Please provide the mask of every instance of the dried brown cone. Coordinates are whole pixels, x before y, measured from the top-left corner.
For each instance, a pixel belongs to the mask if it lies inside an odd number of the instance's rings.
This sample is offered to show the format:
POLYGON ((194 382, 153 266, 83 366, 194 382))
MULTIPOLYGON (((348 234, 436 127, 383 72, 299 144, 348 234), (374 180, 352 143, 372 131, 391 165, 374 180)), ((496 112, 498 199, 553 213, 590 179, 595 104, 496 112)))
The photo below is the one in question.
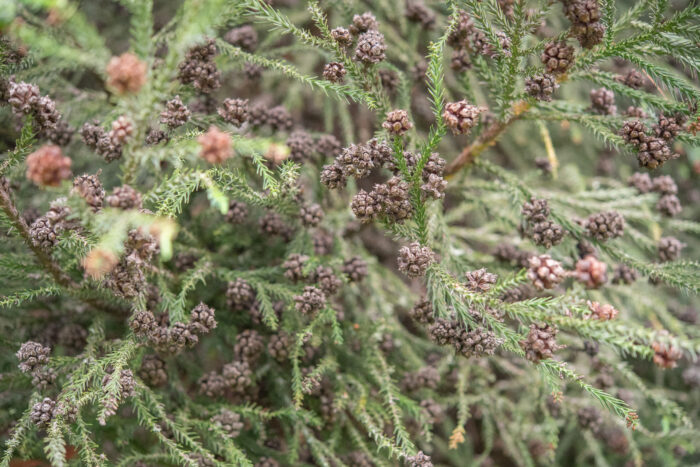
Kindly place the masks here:
POLYGON ((647 85, 647 80, 643 74, 634 69, 630 69, 624 76, 617 76, 615 80, 631 88, 636 89, 641 89, 647 85))
POLYGON ((243 125, 248 119, 248 109, 249 101, 246 99, 238 99, 228 98, 223 101, 222 106, 217 109, 218 114, 227 122, 239 127, 243 125))
POLYGON ((522 215, 525 220, 532 223, 536 223, 546 221, 550 214, 550 208, 547 200, 531 197, 530 200, 524 203, 521 210, 522 215))
POLYGON ((669 217, 674 217, 682 212, 682 207, 679 199, 676 195, 672 194, 664 194, 658 201, 656 205, 656 209, 663 215, 669 217))
POLYGON ((33 112, 41 96, 38 86, 24 82, 17 83, 10 81, 7 89, 8 95, 7 101, 11 106, 14 113, 20 115, 28 115, 33 112))
POLYGON ((149 337, 155 330, 158 324, 155 317, 151 311, 141 310, 135 313, 129 323, 129 327, 136 336, 141 337, 149 337))
POLYGON ((431 29, 434 27, 436 20, 436 14, 420 0, 406 0, 405 15, 408 20, 412 22, 418 23, 425 29, 431 29))
POLYGON ((427 366, 411 373, 406 373, 400 385, 403 390, 407 392, 413 392, 419 389, 436 389, 440 381, 440 375, 437 369, 432 366, 427 366))
POLYGON ((269 109, 266 113, 266 123, 271 126, 273 130, 278 131, 285 131, 291 128, 293 123, 291 115, 287 109, 283 106, 276 106, 269 109))
POLYGON ((368 274, 368 266, 366 261, 359 257, 355 256, 345 261, 341 269, 342 271, 347 277, 350 282, 359 282, 363 280, 368 274))
POLYGON ((404 181, 398 176, 394 176, 388 180, 385 184, 376 184, 371 196, 381 205, 381 210, 390 220, 400 223, 409 218, 413 212, 413 207, 410 201, 410 192, 408 183, 404 181))
POLYGON ((576 279, 584 284, 588 288, 599 288, 607 282, 607 265, 598 259, 593 255, 586 255, 586 256, 577 261, 575 270, 573 274, 576 279))
POLYGON ((421 246, 418 242, 414 242, 406 246, 400 247, 398 258, 398 267, 401 272, 412 278, 425 275, 428 268, 435 260, 435 255, 431 249, 426 246, 421 246))
POLYGON ((642 108, 634 106, 629 106, 625 111, 623 114, 624 116, 629 117, 641 119, 645 119, 649 116, 648 115, 642 108))
POLYGON ((654 352, 653 362, 658 366, 665 369, 675 368, 677 365, 677 361, 681 359, 682 355, 681 351, 670 344, 664 344, 659 342, 655 342, 651 345, 654 352))
POLYGON ((217 323, 215 316, 215 310, 203 303, 200 303, 192 310, 189 324, 191 331, 200 334, 208 333, 217 327, 217 323))
POLYGON ((354 15, 352 24, 349 28, 349 32, 353 35, 357 36, 358 34, 367 32, 368 31, 377 30, 379 25, 375 17, 371 12, 365 12, 359 15, 354 15))
POLYGON ((406 462, 409 467, 433 467, 433 464, 431 460, 431 457, 423 453, 423 451, 419 451, 414 455, 406 457, 406 462))
POLYGON ((411 318, 420 323, 425 324, 430 324, 434 322, 434 310, 432 306, 431 302, 424 297, 408 312, 411 318))
POLYGON ((42 391, 46 389, 54 384, 57 377, 56 371, 51 368, 41 368, 36 370, 32 374, 32 385, 42 391))
POLYGON ((574 48, 563 42, 551 42, 545 46, 545 48, 541 55, 541 60, 545 67, 548 73, 556 74, 565 73, 573 63, 574 57, 574 48))
POLYGON ((456 49, 461 49, 466 47, 468 42, 469 37, 474 33, 474 23, 466 11, 461 10, 459 13, 458 19, 454 29, 447 38, 447 44, 456 49))
POLYGON ((220 130, 216 127, 212 125, 207 132, 199 136, 197 140, 201 147, 199 156, 211 164, 219 164, 223 162, 227 159, 233 156, 233 151, 231 138, 229 134, 220 130))
POLYGON ((226 389, 227 385, 224 376, 214 371, 212 371, 202 376, 197 382, 199 389, 199 393, 207 397, 214 398, 222 396, 226 389))
POLYGON ((544 359, 551 359, 556 351, 564 347, 557 344, 556 340, 557 328, 546 324, 531 324, 529 333, 526 339, 520 342, 520 346, 525 352, 527 359, 536 363, 544 359))
POLYGON ((548 220, 536 223, 532 227, 532 239, 535 244, 548 249, 555 245, 559 244, 563 239, 566 233, 560 225, 553 222, 553 221, 548 220))
POLYGON ((175 96, 174 98, 166 103, 165 110, 160 115, 160 123, 167 125, 170 128, 176 128, 185 124, 189 119, 191 114, 188 108, 183 103, 179 96, 175 96))
POLYGON ((249 362, 245 360, 238 360, 225 365, 222 370, 222 375, 226 387, 230 389, 235 394, 244 394, 248 388, 252 386, 252 373, 249 362))
POLYGON ((285 270, 284 276, 294 282, 298 282, 301 281, 306 280, 306 274, 304 274, 304 267, 309 258, 308 256, 294 253, 289 255, 289 256, 282 265, 285 270))
POLYGON ((628 185, 633 187, 637 189, 642 194, 650 192, 653 188, 653 184, 650 176, 646 173, 637 172, 630 176, 628 180, 628 185))
MULTIPOLYGON (((450 64, 451 69, 457 72, 464 72, 471 69, 472 65, 470 56, 468 50, 464 49, 455 49, 452 54, 450 64)), ((422 74, 425 75, 425 72, 422 74)))
POLYGON ((346 182, 346 176, 342 166, 336 163, 325 165, 322 169, 320 175, 320 182, 329 189, 336 189, 345 186, 346 182))
POLYGON ((55 145, 44 145, 28 156, 26 160, 27 169, 26 174, 27 178, 39 186, 59 186, 62 181, 71 177, 71 159, 63 155, 60 147, 55 145))
POLYGON ((283 240, 288 241, 291 239, 294 230, 287 224, 282 216, 275 212, 269 212, 259 219, 259 226, 261 231, 266 234, 272 236, 277 236, 282 237, 283 240))
POLYGON ((314 145, 313 138, 305 130, 295 130, 288 136, 286 143, 290 150, 290 154, 289 158, 293 161, 299 163, 311 158, 311 156, 314 150, 314 145))
POLYGON ((625 220, 617 211, 606 211, 594 214, 593 214, 585 221, 584 226, 587 231, 587 235, 600 241, 604 241, 622 236, 624 232, 625 220))
POLYGON ((322 290, 316 287, 310 286, 306 286, 304 289, 302 294, 294 297, 295 305, 296 310, 306 315, 314 315, 326 305, 326 296, 322 290))
POLYGON ((346 74, 346 70, 343 64, 339 62, 330 62, 324 66, 323 73, 323 78, 333 83, 342 83, 344 80, 346 74))
POLYGON ((606 321, 614 319, 619 313, 612 305, 608 304, 602 304, 602 305, 598 302, 591 301, 587 301, 588 308, 591 312, 591 318, 596 319, 602 321, 606 321))
POLYGON ((168 380, 168 376, 166 370, 166 364, 164 360, 157 355, 152 354, 144 356, 139 372, 139 375, 144 381, 148 385, 152 387, 157 387, 164 386, 168 380))
POLYGON ((73 182, 73 188, 87 203, 95 212, 101 209, 103 204, 105 193, 104 189, 98 177, 98 174, 92 175, 85 174, 75 178, 73 182))
POLYGON ((331 36, 334 41, 338 43, 341 47, 345 47, 349 46, 352 42, 352 36, 349 30, 342 27, 338 27, 331 30, 331 36))
POLYGON ((401 136, 411 129, 413 125, 408 118, 408 113, 404 110, 399 109, 397 110, 393 110, 387 113, 386 118, 381 126, 394 136, 401 136))
POLYGON ((236 200, 231 200, 229 203, 229 209, 225 215, 226 221, 231 224, 240 224, 244 223, 248 215, 248 209, 247 204, 236 200))
POLYGON ((252 365, 258 360, 261 355, 264 348, 264 341, 261 335, 256 330, 246 329, 239 333, 236 337, 236 342, 234 346, 234 354, 236 359, 245 361, 252 365))
POLYGON ((637 280, 638 276, 637 271, 624 264, 620 264, 615 268, 613 277, 612 282, 614 284, 631 284, 637 280))
POLYGON ((369 192, 369 193, 361 189, 353 198, 351 202, 351 209, 360 222, 365 223, 371 222, 383 213, 383 207, 382 200, 375 191, 369 192))
POLYGON ((446 125, 455 134, 467 134, 472 128, 478 124, 480 114, 487 109, 470 104, 465 100, 456 102, 452 102, 445 104, 445 109, 442 115, 446 125))
POLYGON ((654 178, 652 182, 653 191, 666 195, 670 194, 674 195, 678 193, 678 187, 673 178, 667 175, 663 175, 654 178))
POLYGON ((677 239, 673 237, 661 237, 657 246, 659 259, 663 262, 673 261, 679 258, 682 250, 686 245, 681 242, 677 239))
POLYGON ((669 160, 680 157, 678 154, 673 152, 665 140, 657 137, 649 137, 640 144, 637 156, 639 166, 652 170, 660 167, 669 160))
POLYGON ((354 59, 366 65, 370 65, 378 63, 382 61, 386 58, 385 52, 386 50, 386 46, 383 34, 375 30, 371 30, 362 34, 358 37, 356 49, 355 50, 354 59))
POLYGON ((566 272, 558 261, 554 260, 548 255, 533 255, 528 259, 529 264, 527 274, 527 276, 538 290, 547 289, 552 289, 565 279, 566 272))
POLYGON ((50 348, 34 341, 27 341, 21 345, 19 350, 17 351, 16 356, 19 361, 19 370, 25 373, 30 373, 48 363, 49 357, 51 350, 50 348))
POLYGON ((112 57, 107 66, 106 71, 108 78, 107 85, 120 94, 135 93, 139 91, 146 81, 147 69, 147 64, 132 53, 128 52, 116 57, 112 57))
POLYGON ((613 91, 603 88, 595 89, 590 91, 590 97, 592 105, 592 110, 596 113, 604 115, 615 115, 617 110, 615 103, 615 96, 613 91))
POLYGON ((485 328, 478 328, 467 331, 463 329, 454 343, 456 351, 464 357, 469 358, 474 356, 479 357, 486 355, 493 355, 496 349, 503 343, 503 339, 496 337, 495 333, 485 328))
POLYGON ((487 292, 497 280, 497 275, 486 271, 485 267, 477 270, 466 272, 465 275, 467 281, 466 285, 469 290, 482 293, 487 292))
POLYGON ((289 357, 292 341, 289 335, 283 332, 271 335, 267 347, 268 352, 271 357, 279 362, 283 362, 289 357))
POLYGON ((240 414, 226 409, 221 409, 221 411, 210 419, 212 424, 224 432, 229 438, 236 438, 242 431, 245 425, 242 420, 240 414))
POLYGON ((551 74, 546 73, 531 77, 526 79, 525 84, 525 88, 527 93, 534 98, 541 101, 548 102, 552 100, 553 93, 559 86, 555 77, 551 74))
POLYGON ((683 130, 683 126, 676 117, 669 117, 662 114, 659 118, 657 123, 652 128, 656 136, 668 142, 672 141, 683 130))
POLYGON ((242 311, 251 307, 255 299, 255 292, 251 285, 245 280, 241 278, 237 278, 233 281, 228 283, 226 294, 227 305, 232 309, 242 311))
POLYGON ((250 25, 244 25, 232 29, 225 34, 224 38, 227 42, 248 52, 252 52, 257 48, 258 42, 258 35, 255 29, 250 25))
POLYGON ((323 266, 319 266, 309 275, 309 280, 320 288, 327 297, 336 294, 342 285, 342 281, 334 274, 332 268, 323 266))
POLYGON ((324 157, 335 157, 340 153, 342 149, 341 144, 335 136, 331 134, 324 134, 319 137, 315 144, 315 149, 317 153, 324 157))
POLYGON ((49 398, 44 398, 43 400, 34 404, 30 413, 30 419, 39 429, 47 429, 53 418, 56 405, 55 401, 49 398))

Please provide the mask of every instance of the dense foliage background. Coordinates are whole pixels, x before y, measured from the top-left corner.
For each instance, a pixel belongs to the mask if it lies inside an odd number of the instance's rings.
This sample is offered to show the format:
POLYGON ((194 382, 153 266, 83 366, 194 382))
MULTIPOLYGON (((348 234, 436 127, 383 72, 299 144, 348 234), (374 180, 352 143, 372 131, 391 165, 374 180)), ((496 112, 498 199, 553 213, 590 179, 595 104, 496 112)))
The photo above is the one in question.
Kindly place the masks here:
POLYGON ((480 465, 693 465, 699 462, 697 425, 700 396, 699 262, 700 130, 700 6, 690 0, 461 0, 457 1, 253 0, 4 0, 0 13, 0 431, 4 446, 0 466, 59 465, 451 466, 480 465))

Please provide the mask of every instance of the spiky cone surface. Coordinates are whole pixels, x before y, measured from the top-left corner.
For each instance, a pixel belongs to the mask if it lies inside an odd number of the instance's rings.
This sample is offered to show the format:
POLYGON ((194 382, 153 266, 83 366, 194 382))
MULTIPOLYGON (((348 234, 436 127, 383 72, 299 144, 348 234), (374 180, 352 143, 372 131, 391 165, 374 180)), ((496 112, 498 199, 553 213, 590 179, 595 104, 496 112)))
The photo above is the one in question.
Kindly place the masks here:
POLYGON ((64 180, 70 178, 72 160, 68 157, 64 156, 60 147, 55 145, 44 145, 28 156, 26 160, 27 169, 26 173, 26 177, 37 185, 45 187, 50 186, 58 186, 64 180))
POLYGON ((619 133, 623 140, 635 147, 639 147, 648 140, 648 130, 644 123, 638 120, 629 120, 624 122, 622 127, 619 133))
POLYGON ((137 93, 143 86, 146 82, 147 76, 147 64, 139 59, 137 56, 129 52, 127 52, 117 57, 112 57, 108 63, 106 68, 106 72, 108 77, 107 84, 112 89, 121 94, 132 93, 137 93))
POLYGON ((185 106, 179 96, 176 96, 165 104, 165 109, 160 115, 160 122, 172 129, 184 125, 189 119, 191 114, 189 109, 185 106))
POLYGON ((525 89, 528 94, 537 100, 547 102, 551 101, 555 91, 559 86, 554 75, 547 73, 544 74, 536 75, 525 80, 525 89))
POLYGON ((442 116, 447 127, 455 134, 467 134, 472 128, 478 124, 480 114, 486 110, 485 108, 470 104, 465 100, 455 102, 450 102, 446 104, 442 116))
POLYGON ((680 256, 682 250, 686 245, 674 237, 662 237, 659 241, 657 246, 658 256, 661 261, 665 262, 677 260, 680 256))
POLYGON ((634 106, 629 106, 623 113, 624 116, 629 117, 641 119, 645 119, 649 116, 648 115, 642 108, 634 106))
POLYGON ((564 347, 556 343, 557 328, 546 324, 531 324, 528 335, 525 340, 520 342, 520 346, 523 350, 527 359, 536 363, 544 359, 552 358, 555 352, 564 347))
POLYGON ((409 185, 399 177, 391 177, 385 184, 376 184, 372 193, 372 198, 381 205, 381 212, 394 222, 401 223, 412 215, 413 211, 413 207, 410 201, 410 196, 409 185))
POLYGON ((529 258, 527 276, 537 290, 551 289, 563 281, 566 276, 566 272, 559 262, 551 258, 550 255, 534 255, 529 258))
POLYGON ((453 344, 457 352, 466 358, 475 357, 480 357, 486 355, 493 355, 496 349, 503 343, 503 339, 496 337, 495 333, 485 328, 479 327, 468 331, 463 329, 453 344))
POLYGON ((351 32, 347 29, 342 27, 338 27, 331 30, 331 38, 336 42, 342 47, 348 47, 352 42, 352 36, 351 32))
POLYGON ((279 362, 284 362, 289 357, 292 341, 289 335, 283 332, 270 336, 267 346, 268 355, 279 362))
POLYGON ((225 34, 224 38, 227 42, 248 52, 252 52, 257 48, 258 42, 258 35, 255 29, 250 25, 242 25, 244 26, 237 27, 230 30, 225 34))
POLYGON ((245 360, 238 360, 224 365, 221 375, 223 379, 225 386, 235 394, 244 394, 246 390, 253 385, 252 376, 252 371, 249 363, 245 360))
POLYGON ((160 387, 165 385, 169 379, 166 370, 166 364, 164 360, 157 355, 153 354, 144 356, 139 372, 139 376, 151 387, 160 387))
POLYGON ((341 270, 346 276, 350 282, 361 282, 368 274, 368 265, 366 261, 360 257, 354 256, 344 261, 343 265, 341 270))
POLYGON ((602 321, 606 321, 610 320, 615 319, 619 312, 612 305, 608 304, 601 304, 598 302, 592 301, 588 301, 587 304, 588 307, 591 312, 591 318, 596 319, 602 321))
POLYGON ((239 127, 248 121, 248 113, 249 103, 248 99, 227 98, 223 101, 221 106, 217 110, 218 115, 227 122, 235 126, 239 127))
POLYGON ((241 224, 245 222, 248 216, 248 207, 245 203, 235 200, 231 200, 229 203, 229 209, 225 215, 225 220, 229 223, 234 225, 241 224))
POLYGON ((296 310, 306 315, 314 315, 326 305, 326 296, 322 290, 313 286, 306 286, 303 290, 302 294, 294 296, 295 306, 296 310))
POLYGON ((420 24, 423 29, 431 29, 434 27, 436 20, 436 14, 420 0, 406 0, 405 15, 409 21, 420 24))
POLYGON ((638 277, 638 273, 632 268, 624 264, 620 264, 615 268, 613 277, 612 282, 614 284, 631 284, 636 281, 638 277))
POLYGON ((307 276, 304 272, 304 267, 309 258, 308 256, 295 253, 288 256, 282 266, 285 269, 284 276, 293 282, 297 282, 305 280, 307 276))
POLYGON ((572 46, 570 46, 563 42, 551 42, 546 45, 541 55, 541 60, 545 67, 548 73, 557 74, 565 73, 573 63, 575 50, 572 46))
POLYGON ((135 313, 129 322, 129 326, 133 333, 138 337, 148 337, 157 328, 158 324, 155 317, 151 311, 141 310, 135 313))
POLYGON ((264 341, 261 335, 257 331, 250 329, 245 329, 236 336, 236 342, 234 346, 234 354, 238 360, 243 360, 251 364, 255 363, 260 357, 264 348, 264 341))
POLYGON ((465 272, 466 285, 468 289, 474 292, 479 292, 481 293, 486 292, 497 282, 497 275, 489 272, 484 268, 472 271, 465 272))
POLYGON ((56 407, 56 402, 52 399, 45 397, 42 401, 35 403, 32 407, 29 418, 39 429, 47 429, 54 416, 54 412, 56 407))
POLYGON ((383 34, 375 30, 369 30, 358 37, 357 43, 354 55, 354 59, 366 65, 372 65, 383 61, 386 57, 385 53, 386 49, 386 46, 383 34))
POLYGON ((414 455, 406 457, 407 466, 411 467, 433 467, 433 464, 431 460, 431 457, 423 453, 423 451, 418 451, 418 453, 414 455))
POLYGON ((21 345, 19 350, 17 351, 16 356, 19 361, 19 370, 25 373, 31 373, 48 362, 51 349, 37 342, 31 341, 27 341, 21 345))
POLYGON ((656 136, 668 142, 672 141, 675 137, 679 135, 683 129, 683 125, 679 122, 677 118, 661 115, 659 118, 657 123, 652 128, 656 136))
POLYGON ((649 192, 653 190, 653 183, 648 173, 637 172, 628 178, 628 185, 636 188, 638 192, 644 194, 649 192))
POLYGON ((244 428, 244 423, 240 414, 226 409, 222 409, 219 413, 215 415, 211 418, 211 422, 225 433, 229 438, 236 438, 244 428))
POLYGON ((233 151, 231 138, 229 134, 220 130, 216 127, 212 125, 207 132, 199 136, 197 140, 201 148, 199 154, 201 158, 212 164, 219 164, 233 156, 233 151))
POLYGON ((428 246, 421 246, 418 242, 414 242, 406 246, 400 248, 397 262, 399 270, 411 278, 423 276, 431 264, 435 262, 435 254, 428 246))
POLYGON ((547 200, 531 197, 530 200, 524 203, 521 210, 522 215, 525 220, 532 223, 536 223, 546 221, 550 214, 550 208, 547 200))
POLYGON ((229 282, 227 287, 226 294, 227 305, 234 310, 244 310, 251 306, 255 298, 255 292, 251 285, 245 280, 241 278, 238 278, 233 281, 229 282))
POLYGON ((317 285, 328 298, 336 293, 337 293, 342 285, 342 281, 335 275, 332 268, 324 266, 319 266, 313 270, 309 277, 309 281, 317 285))
POLYGON ((637 158, 639 166, 652 170, 663 166, 665 162, 679 157, 679 155, 671 150, 666 141, 661 138, 655 137, 649 137, 639 145, 638 149, 637 158))
POLYGON ((604 241, 622 236, 624 232, 625 222, 623 217, 617 211, 607 211, 593 214, 586 220, 584 225, 588 235, 600 241, 604 241))
POLYGON ((681 213, 682 207, 679 199, 676 195, 672 194, 666 194, 661 196, 656 205, 656 209, 663 215, 667 217, 674 217, 681 213))
POLYGON ((385 120, 381 126, 394 136, 401 136, 411 129, 413 126, 408 117, 408 113, 404 110, 399 109, 388 112, 385 120))
POLYGON ((599 288, 607 282, 607 265, 598 259, 593 255, 587 255, 577 261, 574 273, 573 274, 576 279, 584 284, 588 288, 599 288))
POLYGON ((132 135, 134 130, 132 122, 125 116, 119 116, 116 120, 112 122, 111 129, 108 135, 112 144, 115 145, 123 145, 132 135))
POLYGON ((613 91, 603 88, 595 89, 590 91, 590 96, 593 112, 604 115, 615 115, 617 110, 615 103, 615 96, 613 91))
POLYGON ((405 391, 412 392, 421 389, 436 389, 440 381, 440 375, 437 369, 432 366, 426 366, 416 371, 406 374, 401 382, 401 386, 405 391))
POLYGON ((73 188, 87 203, 95 212, 102 207, 105 195, 104 189, 97 175, 89 175, 85 174, 75 178, 73 182, 73 188))
POLYGON ((52 224, 46 216, 42 216, 35 220, 29 227, 29 234, 33 245, 40 247, 45 250, 49 250, 57 244, 59 239, 59 236, 63 229, 58 226, 52 224))
POLYGON ((121 186, 115 187, 111 195, 107 196, 106 201, 110 207, 122 209, 142 209, 142 197, 140 193, 129 185, 123 185, 121 186))
POLYGON ((346 176, 342 166, 337 163, 332 163, 334 164, 325 165, 322 170, 320 174, 320 182, 329 189, 336 189, 345 186, 346 182, 346 176))
POLYGON ((341 152, 342 148, 340 141, 332 134, 325 134, 320 136, 317 140, 315 144, 315 151, 319 154, 324 158, 332 158, 337 156, 341 152))
POLYGON ((624 76, 620 76, 616 77, 616 80, 622 83, 631 88, 636 89, 641 89, 647 85, 647 81, 644 75, 638 71, 634 69, 630 69, 624 76))
POLYGON ((532 226, 532 239, 535 245, 541 246, 548 249, 555 245, 561 243, 566 233, 560 225, 550 220, 547 221, 539 222, 532 226))
POLYGON ((227 386, 226 379, 220 374, 214 371, 212 371, 202 376, 197 382, 199 389, 199 393, 210 398, 215 398, 223 395, 227 386))
POLYGON ((8 89, 8 93, 9 95, 7 101, 11 106, 15 113, 21 115, 29 115, 35 108, 41 96, 40 94, 39 87, 33 84, 22 82, 18 83, 10 82, 8 89))
POLYGON ((356 36, 362 33, 373 30, 378 30, 379 24, 374 15, 370 12, 363 12, 365 13, 353 15, 352 25, 348 28, 350 33, 356 36))
POLYGON ((291 133, 286 142, 286 143, 290 150, 290 160, 300 163, 306 160, 310 159, 314 149, 314 144, 313 139, 309 133, 303 130, 296 130, 291 133))
POLYGON ((205 334, 210 332, 217 327, 217 323, 215 316, 215 310, 203 303, 199 303, 191 312, 189 325, 192 331, 197 334, 205 334))
POLYGON ((333 83, 342 83, 344 80, 347 72, 343 64, 339 62, 331 62, 324 65, 323 72, 323 78, 333 83))

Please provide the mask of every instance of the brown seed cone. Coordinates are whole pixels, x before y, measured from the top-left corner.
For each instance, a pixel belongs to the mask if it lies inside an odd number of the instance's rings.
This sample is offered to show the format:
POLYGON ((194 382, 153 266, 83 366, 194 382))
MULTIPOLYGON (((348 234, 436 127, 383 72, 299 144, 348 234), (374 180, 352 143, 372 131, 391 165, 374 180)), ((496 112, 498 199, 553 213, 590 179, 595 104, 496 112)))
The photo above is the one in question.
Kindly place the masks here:
POLYGON ((95 211, 97 211, 102 208, 105 192, 103 187, 97 175, 90 175, 84 174, 74 179, 73 186, 74 190, 82 197, 83 197, 89 206, 95 211))
POLYGON ((385 52, 386 50, 386 46, 383 34, 375 30, 370 30, 358 36, 357 45, 355 51, 354 59, 366 65, 370 65, 378 63, 386 58, 385 52))
POLYGON ((435 255, 430 248, 426 246, 421 246, 418 242, 414 242, 406 246, 400 247, 398 258, 398 266, 399 270, 411 278, 416 277, 423 276, 429 267, 435 260, 435 255))
POLYGON ((536 363, 544 359, 548 359, 553 357, 555 351, 564 347, 557 344, 556 341, 557 328, 546 324, 531 324, 529 333, 526 339, 520 342, 521 348, 525 351, 527 359, 536 363))
POLYGON ((342 63, 338 62, 330 62, 324 66, 323 73, 323 78, 333 83, 343 83, 346 73, 345 67, 342 63))
POLYGON ((682 358, 682 352, 678 349, 669 344, 665 344, 657 342, 653 342, 652 347, 655 353, 653 359, 654 363, 658 366, 665 369, 675 368, 677 365, 677 361, 682 358))
POLYGON ((452 102, 445 104, 445 109, 442 116, 447 127, 455 134, 467 134, 469 130, 478 124, 479 115, 485 111, 485 108, 469 104, 466 100, 456 102, 452 102))
POLYGON ((619 311, 609 304, 600 304, 599 302, 587 301, 588 308, 591 312, 591 318, 596 319, 602 321, 613 320, 617 315, 619 311))
POLYGON ((541 60, 545 67, 548 73, 552 73, 554 74, 566 72, 573 63, 574 57, 574 48, 565 44, 564 42, 553 42, 546 45, 544 50, 541 55, 541 60))
POLYGON ((407 111, 399 109, 388 112, 385 120, 382 125, 389 133, 396 136, 400 136, 404 134, 413 127, 413 124, 409 121, 407 111))
POLYGON ((217 109, 218 114, 227 122, 232 124, 235 126, 242 126, 248 119, 248 106, 249 104, 247 99, 236 99, 228 98, 223 101, 222 106, 217 109))

